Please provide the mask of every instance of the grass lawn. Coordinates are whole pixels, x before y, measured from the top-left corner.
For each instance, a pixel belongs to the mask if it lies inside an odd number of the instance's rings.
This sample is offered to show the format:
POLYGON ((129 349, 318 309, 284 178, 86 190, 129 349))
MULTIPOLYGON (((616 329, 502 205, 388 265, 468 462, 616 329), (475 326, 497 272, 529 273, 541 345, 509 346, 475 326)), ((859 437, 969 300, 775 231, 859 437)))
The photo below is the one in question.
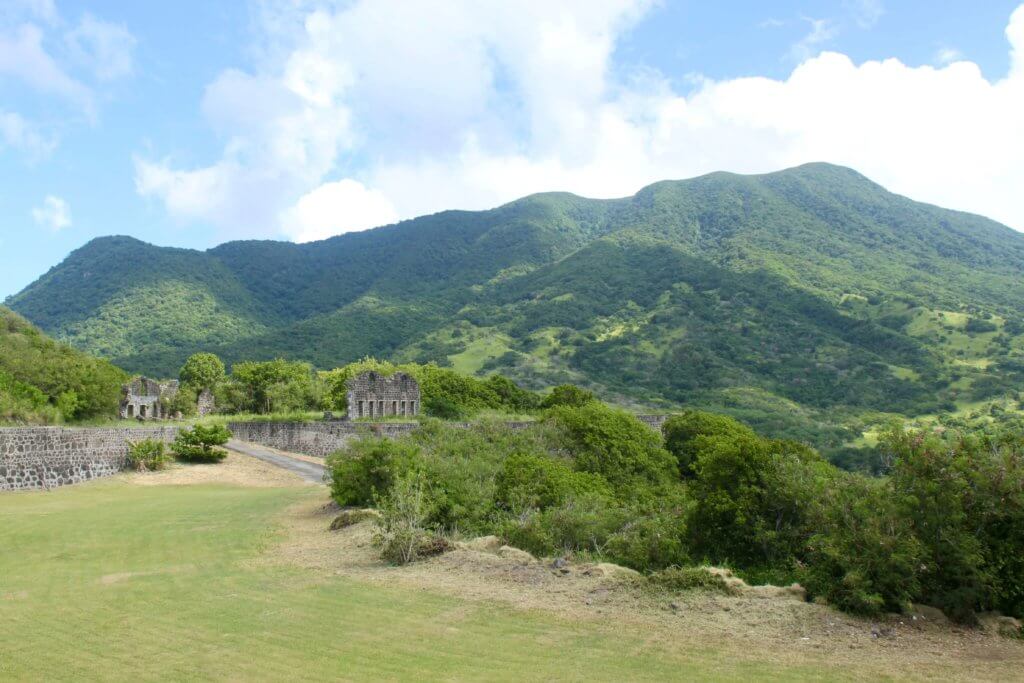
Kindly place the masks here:
POLYGON ((204 679, 259 680, 732 680, 835 680, 841 672, 809 666, 744 660, 722 651, 696 650, 683 635, 672 647, 605 623, 572 623, 554 616, 418 590, 366 583, 350 578, 275 566, 258 559, 276 544, 280 533, 276 520, 288 506, 308 496, 325 496, 321 488, 249 488, 220 485, 136 486, 113 479, 44 493, 0 494, 0 680, 99 680, 204 679))

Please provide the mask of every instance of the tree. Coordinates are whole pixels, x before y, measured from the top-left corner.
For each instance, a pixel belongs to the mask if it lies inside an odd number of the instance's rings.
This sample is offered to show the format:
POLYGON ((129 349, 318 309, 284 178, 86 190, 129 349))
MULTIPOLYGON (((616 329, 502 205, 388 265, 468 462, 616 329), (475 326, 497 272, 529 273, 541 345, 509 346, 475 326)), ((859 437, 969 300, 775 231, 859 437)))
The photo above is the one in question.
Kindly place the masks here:
POLYGON ((693 469, 698 453, 696 438, 702 436, 721 436, 736 435, 754 437, 754 431, 746 425, 728 416, 695 410, 689 410, 670 418, 662 426, 666 447, 677 459, 680 475, 684 478, 691 478, 694 473, 693 469))
POLYGON ((272 361, 239 363, 233 366, 232 377, 242 388, 246 396, 246 409, 260 413, 269 413, 275 410, 285 410, 308 409, 317 407, 320 397, 311 366, 307 363, 277 359, 272 361))
POLYGON ((554 387, 549 395, 545 397, 541 403, 541 408, 551 408, 557 406, 563 406, 580 407, 592 402, 597 401, 595 395, 591 392, 571 384, 565 384, 554 387))
POLYGON ((196 353, 187 360, 180 371, 180 379, 182 383, 198 391, 205 389, 213 390, 225 377, 225 367, 222 361, 215 355, 211 353, 196 353))

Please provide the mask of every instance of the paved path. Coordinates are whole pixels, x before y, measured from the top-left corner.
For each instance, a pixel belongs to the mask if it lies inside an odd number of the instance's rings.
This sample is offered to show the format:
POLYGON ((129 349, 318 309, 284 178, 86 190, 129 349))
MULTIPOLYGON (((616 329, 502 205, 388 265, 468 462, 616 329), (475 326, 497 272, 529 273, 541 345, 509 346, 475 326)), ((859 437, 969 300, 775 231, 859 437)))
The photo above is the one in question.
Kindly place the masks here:
POLYGON ((326 470, 324 466, 295 458, 276 452, 255 444, 239 441, 232 439, 227 443, 227 449, 265 461, 296 473, 308 481, 319 483, 323 483, 326 470))

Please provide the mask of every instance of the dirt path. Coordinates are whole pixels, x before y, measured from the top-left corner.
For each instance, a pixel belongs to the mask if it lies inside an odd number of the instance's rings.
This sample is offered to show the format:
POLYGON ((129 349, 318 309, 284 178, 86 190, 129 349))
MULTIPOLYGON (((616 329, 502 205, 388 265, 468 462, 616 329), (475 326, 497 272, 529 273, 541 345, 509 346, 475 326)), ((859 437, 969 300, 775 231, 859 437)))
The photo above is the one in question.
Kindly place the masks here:
POLYGON ((298 475, 307 481, 313 483, 323 483, 326 470, 325 466, 306 458, 299 458, 275 449, 271 449, 260 445, 234 440, 230 440, 227 445, 229 450, 258 459, 285 469, 298 475))

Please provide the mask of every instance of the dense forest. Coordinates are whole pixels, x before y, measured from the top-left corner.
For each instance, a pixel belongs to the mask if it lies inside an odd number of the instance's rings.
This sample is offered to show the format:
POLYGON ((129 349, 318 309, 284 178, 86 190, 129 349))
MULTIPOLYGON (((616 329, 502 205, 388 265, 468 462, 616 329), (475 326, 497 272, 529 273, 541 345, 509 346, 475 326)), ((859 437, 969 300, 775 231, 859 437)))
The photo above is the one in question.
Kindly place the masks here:
POLYGON ((206 252, 155 247, 127 237, 102 238, 89 243, 7 303, 53 336, 135 372, 171 377, 193 351, 212 350, 229 363, 282 359, 308 362, 325 371, 370 355, 400 362, 435 363, 482 377, 496 371, 533 390, 573 382, 623 406, 655 410, 697 406, 738 416, 769 434, 809 441, 835 452, 895 416, 936 416, 983 421, 1018 413, 1017 391, 1024 373, 1024 236, 987 219, 925 205, 894 195, 848 168, 813 164, 758 177, 718 173, 690 180, 658 182, 623 200, 593 200, 557 193, 531 196, 487 212, 450 211, 315 243, 232 242, 206 252))

